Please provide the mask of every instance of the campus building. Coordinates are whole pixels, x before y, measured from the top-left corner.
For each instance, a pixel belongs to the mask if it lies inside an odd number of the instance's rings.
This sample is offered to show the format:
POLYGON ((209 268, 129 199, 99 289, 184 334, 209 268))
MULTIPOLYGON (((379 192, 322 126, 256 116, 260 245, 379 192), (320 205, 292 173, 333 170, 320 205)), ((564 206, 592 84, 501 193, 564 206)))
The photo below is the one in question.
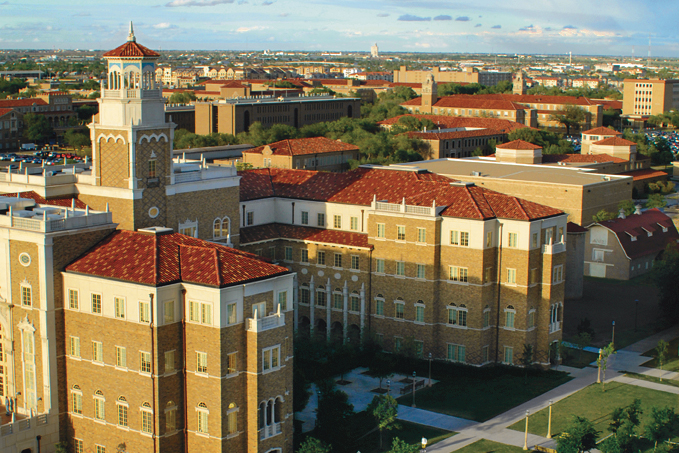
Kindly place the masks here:
POLYGON ((438 67, 434 66, 429 70, 407 70, 406 66, 402 66, 394 71, 393 76, 393 82, 418 83, 423 83, 429 74, 432 74, 437 83, 462 83, 466 84, 473 83, 477 83, 486 86, 493 86, 502 81, 512 81, 512 75, 510 72, 492 71, 479 71, 472 67, 467 67, 462 71, 443 71, 438 67))
POLYGON ((347 171, 349 167, 349 160, 359 160, 359 147, 339 140, 334 140, 323 137, 312 137, 297 139, 287 139, 251 149, 243 150, 243 163, 251 165, 256 168, 267 167, 273 168, 304 169, 323 171, 347 171))
POLYGON ((641 79, 625 79, 623 91, 623 107, 622 112, 624 117, 635 123, 644 123, 651 115, 658 115, 671 110, 675 110, 679 108, 679 80, 641 79))

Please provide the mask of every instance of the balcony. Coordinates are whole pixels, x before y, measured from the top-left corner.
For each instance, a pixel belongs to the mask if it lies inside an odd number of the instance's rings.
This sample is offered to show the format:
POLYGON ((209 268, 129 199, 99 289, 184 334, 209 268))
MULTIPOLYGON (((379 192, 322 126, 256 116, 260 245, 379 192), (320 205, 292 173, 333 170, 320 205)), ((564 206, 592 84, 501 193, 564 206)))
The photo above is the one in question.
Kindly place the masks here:
POLYGON ((396 213, 416 215, 432 217, 436 215, 445 208, 445 206, 437 207, 434 203, 430 206, 407 205, 404 197, 402 203, 389 203, 384 200, 378 201, 374 196, 371 206, 372 210, 392 213, 396 213))
POLYGON ((246 326, 247 330, 253 332, 261 332, 283 326, 285 325, 285 313, 275 313, 266 317, 258 318, 247 318, 246 321, 247 321, 246 326))
POLYGON ((271 425, 265 426, 259 430, 260 434, 260 440, 264 440, 266 439, 282 433, 282 428, 281 423, 274 423, 271 425))
POLYGON ((561 253, 566 251, 566 246, 564 242, 558 242, 560 243, 548 244, 543 245, 543 253, 546 254, 556 254, 561 253))

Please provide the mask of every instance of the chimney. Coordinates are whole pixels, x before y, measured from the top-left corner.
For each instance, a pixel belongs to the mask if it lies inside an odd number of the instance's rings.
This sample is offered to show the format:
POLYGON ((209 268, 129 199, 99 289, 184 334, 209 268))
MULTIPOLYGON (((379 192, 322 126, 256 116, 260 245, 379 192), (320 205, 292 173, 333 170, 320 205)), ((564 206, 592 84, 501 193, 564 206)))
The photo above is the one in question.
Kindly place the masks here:
POLYGON ((635 211, 634 214, 637 215, 641 215, 642 213, 641 208, 643 207, 639 204, 638 203, 635 207, 635 211))
POLYGON ((625 219, 626 217, 624 209, 620 209, 618 217, 620 219, 625 219))

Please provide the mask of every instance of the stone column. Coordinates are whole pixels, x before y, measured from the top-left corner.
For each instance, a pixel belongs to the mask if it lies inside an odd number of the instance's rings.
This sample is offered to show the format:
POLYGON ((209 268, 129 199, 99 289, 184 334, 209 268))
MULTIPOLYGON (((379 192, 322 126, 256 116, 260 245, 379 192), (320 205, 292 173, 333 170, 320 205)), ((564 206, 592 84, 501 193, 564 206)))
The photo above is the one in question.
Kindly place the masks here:
POLYGON ((346 279, 345 281, 343 291, 343 343, 347 343, 348 333, 348 287, 346 279))
POLYGON ((331 282, 330 278, 327 279, 326 294, 326 318, 327 316, 326 323, 327 327, 326 338, 329 343, 331 339, 331 319, 332 289, 331 282))
POLYGON ((360 338, 362 344, 364 340, 365 317, 365 285, 366 284, 362 283, 360 293, 361 304, 360 307, 360 338))
POLYGON ((293 278, 293 306, 294 328, 296 332, 298 329, 299 319, 298 291, 299 293, 298 280, 296 272, 293 278))
POLYGON ((315 298, 315 289, 314 278, 312 274, 309 286, 310 296, 309 300, 310 304, 310 336, 314 336, 313 335, 315 324, 315 308, 314 304, 315 298))

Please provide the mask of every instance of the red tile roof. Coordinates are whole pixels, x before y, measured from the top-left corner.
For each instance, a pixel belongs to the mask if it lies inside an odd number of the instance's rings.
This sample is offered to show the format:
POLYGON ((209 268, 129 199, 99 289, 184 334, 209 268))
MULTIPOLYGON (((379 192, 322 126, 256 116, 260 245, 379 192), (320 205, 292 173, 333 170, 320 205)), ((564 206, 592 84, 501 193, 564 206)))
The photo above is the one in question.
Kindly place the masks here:
POLYGON ((2 196, 9 197, 17 197, 17 195, 21 198, 30 199, 34 200, 37 204, 44 205, 48 205, 64 207, 71 207, 74 199, 76 208, 80 209, 84 209, 88 206, 77 198, 65 196, 46 199, 40 195, 33 191, 27 191, 25 192, 3 193, 2 196))
POLYGON ((343 151, 358 151, 360 147, 337 140, 333 140, 325 137, 310 137, 312 138, 288 139, 266 145, 243 151, 245 153, 262 154, 265 148, 269 147, 274 155, 285 155, 290 156, 329 153, 343 151))
POLYGON ((591 143, 594 145, 615 146, 636 146, 636 143, 632 141, 624 139, 620 137, 614 136, 616 137, 611 137, 591 143))
POLYGON ((255 255, 224 246, 177 233, 157 234, 117 230, 96 245, 88 252, 66 267, 65 271, 156 286, 179 282, 186 282, 209 286, 222 287, 287 273, 289 269, 269 263, 255 255))
POLYGON ((515 140, 502 144, 497 145, 496 148, 516 150, 529 150, 542 149, 542 147, 528 142, 523 140, 515 140))
POLYGON ((241 244, 247 244, 280 238, 330 244, 335 244, 353 247, 372 248, 373 246, 368 243, 368 237, 366 234, 293 225, 273 223, 264 225, 242 228, 240 230, 240 238, 241 244))
POLYGON ((584 131, 581 133, 584 135, 592 135, 613 136, 620 136, 623 134, 622 133, 606 127, 599 127, 584 131))
POLYGON ((441 175, 424 171, 393 170, 387 169, 362 167, 345 173, 333 173, 299 170, 275 169, 262 169, 239 172, 242 177, 240 195, 241 201, 272 197, 290 198, 370 206, 374 197, 378 200, 390 203, 402 203, 404 198, 407 205, 424 206, 430 207, 434 203, 438 206, 446 206, 441 215, 445 216, 478 219, 487 219, 496 217, 523 220, 530 220, 562 214, 562 211, 475 186, 469 186, 454 184, 454 180, 441 175))
POLYGON ((426 119, 431 121, 436 125, 442 128, 461 128, 465 127, 474 128, 486 128, 499 130, 505 133, 528 127, 518 122, 496 118, 468 118, 439 115, 411 114, 406 114, 384 120, 377 123, 383 126, 390 126, 397 123, 403 117, 412 117, 422 120, 426 119))
POLYGON ((0 100, 0 108, 8 108, 25 107, 35 105, 42 105, 40 106, 48 105, 48 103, 42 99, 38 98, 30 98, 28 99, 12 99, 0 100))
POLYGON ((542 156, 542 163, 555 163, 559 162, 570 163, 621 163, 628 162, 628 160, 606 154, 546 154, 542 156))
MULTIPOLYGON (((447 108, 468 108, 475 109, 498 110, 523 110, 527 107, 514 102, 503 100, 477 98, 476 96, 455 95, 453 96, 446 96, 439 98, 433 106, 447 108)), ((420 106, 422 101, 421 96, 405 102, 400 105, 404 106, 420 106)))
POLYGON ((407 135, 411 138, 418 138, 424 140, 437 140, 456 139, 474 137, 481 137, 497 135, 501 135, 505 134, 501 130, 487 129, 475 129, 477 130, 472 130, 448 132, 438 132, 434 131, 428 132, 408 132, 407 135))
POLYGON ((9 108, 0 108, 0 117, 1 117, 15 110, 9 108))
POLYGON ((673 222, 667 215, 657 209, 650 209, 638 215, 633 214, 623 219, 619 218, 597 223, 615 233, 627 257, 633 259, 652 254, 656 254, 664 250, 669 243, 676 243, 679 235, 673 222), (648 237, 648 231, 653 235, 648 237), (663 232, 663 226, 667 231, 663 232))
POLYGON ((567 233, 585 233, 589 230, 588 229, 582 226, 569 221, 567 224, 567 233))
POLYGON ((665 172, 648 168, 650 169, 646 169, 634 170, 620 173, 621 176, 632 176, 634 181, 662 178, 665 178, 669 175, 665 172))
POLYGON ((159 57, 160 54, 139 44, 134 41, 128 41, 116 48, 103 54, 103 57, 159 57))
POLYGON ((600 103, 595 100, 583 97, 565 96, 531 95, 507 94, 483 94, 481 95, 456 95, 459 96, 470 96, 479 97, 483 99, 490 99, 511 101, 521 104, 544 104, 567 105, 596 105, 600 103))

